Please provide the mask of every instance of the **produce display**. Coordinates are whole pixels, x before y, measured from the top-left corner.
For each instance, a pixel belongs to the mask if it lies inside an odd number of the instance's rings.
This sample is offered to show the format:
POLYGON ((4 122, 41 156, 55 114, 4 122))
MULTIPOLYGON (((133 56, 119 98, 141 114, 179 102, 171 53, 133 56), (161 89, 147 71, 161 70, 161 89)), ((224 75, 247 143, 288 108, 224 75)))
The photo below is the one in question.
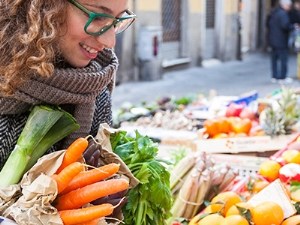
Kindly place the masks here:
POLYGON ((291 225, 300 224, 300 131, 299 127, 300 111, 298 95, 292 90, 283 87, 280 91, 269 97, 268 101, 259 99, 256 91, 235 98, 208 99, 201 95, 176 99, 165 97, 152 104, 143 103, 143 107, 127 106, 121 110, 115 123, 115 128, 102 123, 96 136, 79 137, 65 149, 48 154, 47 150, 80 127, 71 115, 57 107, 37 106, 32 110, 14 149, 0 172, 0 223, 8 224, 99 225, 291 225), (197 140, 192 136, 188 141, 208 141, 198 143, 197 148, 183 149, 178 153, 173 149, 166 154, 158 154, 167 149, 162 148, 164 137, 159 140, 137 130, 130 132, 126 131, 126 126, 143 127, 149 130, 159 128, 170 134, 187 132, 187 136, 196 133, 197 140), (273 154, 263 157, 257 157, 256 152, 265 150, 249 148, 268 144, 266 137, 275 144, 284 141, 279 147, 272 145, 273 154), (252 158, 242 158, 240 151, 246 154, 250 152, 252 158), (223 145, 223 153, 213 150, 223 145))
POLYGON ((127 104, 123 106, 115 116, 115 125, 126 131, 131 132, 138 130, 143 134, 161 142, 176 145, 180 144, 186 146, 202 151, 210 152, 208 151, 227 153, 243 151, 273 151, 281 149, 283 143, 289 139, 288 135, 292 135, 299 130, 300 107, 298 97, 295 90, 283 87, 270 96, 263 98, 259 98, 258 93, 254 91, 240 96, 211 96, 198 95, 178 99, 167 97, 160 99, 153 103, 144 103, 140 105, 133 105, 127 104), (276 143, 271 139, 278 137, 276 143), (225 139, 230 141, 223 141, 219 139, 225 139), (218 142, 210 140, 220 140, 218 142), (249 144, 253 145, 253 150, 249 144))

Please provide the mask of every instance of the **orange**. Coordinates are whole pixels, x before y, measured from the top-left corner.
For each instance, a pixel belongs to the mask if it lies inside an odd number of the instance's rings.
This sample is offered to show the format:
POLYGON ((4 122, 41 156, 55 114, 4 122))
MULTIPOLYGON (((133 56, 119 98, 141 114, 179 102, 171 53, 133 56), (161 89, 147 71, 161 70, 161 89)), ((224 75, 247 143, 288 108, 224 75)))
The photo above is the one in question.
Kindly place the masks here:
POLYGON ((240 215, 230 215, 232 216, 224 217, 226 218, 222 221, 220 225, 249 225, 248 221, 242 216, 240 215))
POLYGON ((289 149, 285 151, 282 154, 282 158, 283 158, 285 162, 290 163, 295 163, 300 164, 300 152, 297 150, 293 149, 289 149))
POLYGON ((269 181, 273 181, 278 178, 279 174, 279 170, 281 167, 281 165, 277 162, 273 160, 267 160, 263 162, 262 162, 259 167, 258 174, 262 175, 264 177, 269 181))
POLYGON ((228 138, 228 134, 224 133, 219 133, 215 135, 211 138, 215 139, 226 138, 228 138))
POLYGON ((293 216, 292 216, 283 221, 281 225, 296 225, 300 224, 300 215, 295 215, 293 216))
POLYGON ((268 181, 264 180, 256 180, 254 183, 252 191, 252 193, 257 193, 263 189, 270 184, 268 181))
POLYGON ((239 203, 238 203, 230 207, 226 213, 226 217, 233 215, 240 215, 240 212, 238 208, 237 207, 237 206, 241 208, 243 208, 246 210, 244 211, 249 210, 250 210, 250 213, 253 207, 252 205, 251 205, 247 202, 241 202, 239 203))
POLYGON ((252 221, 253 221, 255 225, 264 225, 269 224, 276 225, 280 225, 284 219, 284 214, 283 210, 280 206, 280 205, 274 202, 268 201, 266 201, 259 204, 255 207, 252 210, 252 221))
POLYGON ((232 191, 226 191, 228 192, 224 192, 220 193, 213 198, 211 202, 211 209, 213 212, 218 211, 224 216, 227 212, 230 207, 242 201, 241 197, 236 193, 232 191), (220 209, 221 207, 221 211, 220 209))
POLYGON ((221 204, 214 204, 213 208, 212 205, 208 205, 204 210, 204 213, 208 213, 209 214, 213 213, 217 213, 221 211, 223 207, 223 205, 221 204))
POLYGON ((224 217, 217 213, 213 214, 210 214, 206 216, 202 219, 199 221, 197 225, 221 225, 221 223, 224 219, 224 217))

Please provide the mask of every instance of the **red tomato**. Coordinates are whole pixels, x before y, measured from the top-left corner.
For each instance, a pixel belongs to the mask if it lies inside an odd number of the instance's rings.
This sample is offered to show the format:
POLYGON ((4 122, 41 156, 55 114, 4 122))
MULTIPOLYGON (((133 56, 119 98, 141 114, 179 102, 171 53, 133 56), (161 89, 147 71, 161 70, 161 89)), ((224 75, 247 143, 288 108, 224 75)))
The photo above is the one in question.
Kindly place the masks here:
POLYGON ((230 103, 226 110, 226 114, 225 112, 226 117, 234 117, 239 116, 242 111, 244 107, 243 105, 234 103, 230 103))

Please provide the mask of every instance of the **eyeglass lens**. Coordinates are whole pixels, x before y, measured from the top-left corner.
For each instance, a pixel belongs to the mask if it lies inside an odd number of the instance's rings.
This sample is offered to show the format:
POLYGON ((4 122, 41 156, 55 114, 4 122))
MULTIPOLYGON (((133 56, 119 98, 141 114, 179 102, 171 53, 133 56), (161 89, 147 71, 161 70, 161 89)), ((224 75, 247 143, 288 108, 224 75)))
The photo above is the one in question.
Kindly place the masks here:
MULTIPOLYGON (((122 19, 115 23, 115 19, 114 18, 102 17, 95 17, 90 23, 87 27, 87 32, 92 33, 104 32, 111 28, 113 26, 114 26, 115 32, 116 34, 120 33, 128 28, 134 20, 134 18, 122 19)), ((129 16, 130 15, 126 12, 124 12, 120 18, 129 16)))

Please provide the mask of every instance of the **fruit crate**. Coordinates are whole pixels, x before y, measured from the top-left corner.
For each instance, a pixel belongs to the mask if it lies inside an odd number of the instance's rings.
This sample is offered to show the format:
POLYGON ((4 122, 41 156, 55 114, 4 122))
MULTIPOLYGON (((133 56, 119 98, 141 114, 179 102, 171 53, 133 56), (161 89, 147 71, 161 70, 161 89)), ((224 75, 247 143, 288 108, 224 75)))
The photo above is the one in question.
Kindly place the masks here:
POLYGON ((278 151, 269 157, 274 160, 275 160, 279 158, 283 153, 284 152, 289 149, 290 144, 295 143, 293 142, 299 141, 300 143, 300 135, 298 132, 294 137, 287 142, 285 146, 278 151))
POLYGON ((211 153, 220 153, 241 154, 255 156, 259 156, 268 157, 272 155, 278 151, 286 147, 287 143, 291 140, 295 139, 298 134, 293 134, 289 135, 282 135, 274 137, 268 136, 260 136, 238 137, 231 138, 209 139, 200 139, 196 140, 194 144, 197 151, 203 151, 211 153))
POLYGON ((237 171, 238 172, 238 176, 248 178, 246 177, 252 176, 256 176, 258 170, 261 163, 268 159, 267 157, 248 156, 244 155, 228 154, 211 154, 214 159, 216 163, 227 163, 232 169, 237 171))

